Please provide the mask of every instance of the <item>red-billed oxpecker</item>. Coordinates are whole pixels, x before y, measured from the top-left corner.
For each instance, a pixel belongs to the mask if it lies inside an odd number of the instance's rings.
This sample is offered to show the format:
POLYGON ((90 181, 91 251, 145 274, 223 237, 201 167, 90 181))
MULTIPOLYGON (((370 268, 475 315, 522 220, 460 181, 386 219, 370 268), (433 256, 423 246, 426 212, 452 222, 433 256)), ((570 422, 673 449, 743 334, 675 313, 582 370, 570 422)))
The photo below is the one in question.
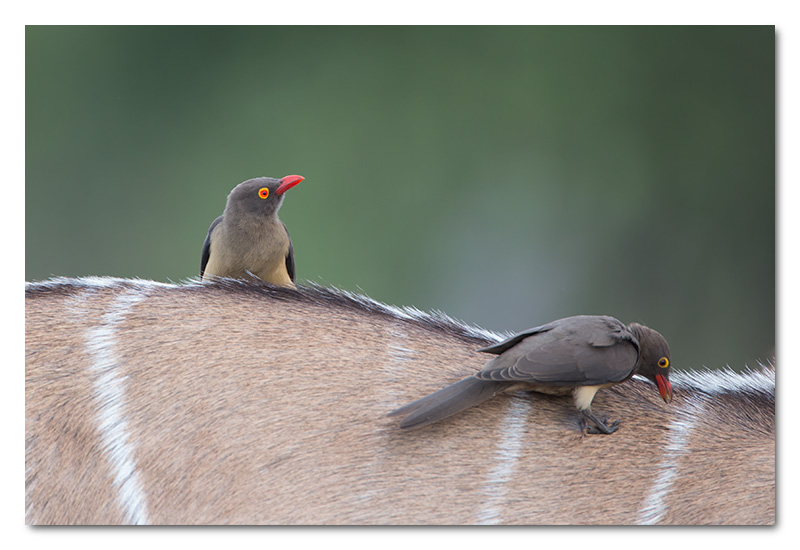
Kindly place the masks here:
POLYGON ((576 316, 566 318, 524 331, 496 345, 478 350, 498 355, 475 374, 396 410, 388 415, 406 415, 400 424, 400 428, 418 428, 442 419, 478 404, 503 392, 525 390, 557 395, 572 395, 576 407, 583 415, 581 425, 587 433, 611 434, 618 429, 619 419, 610 423, 595 416, 591 409, 592 400, 599 390, 621 383, 638 374, 655 383, 663 400, 668 403, 672 400, 672 388, 669 380, 670 366, 670 351, 667 341, 656 331, 636 323, 626 325, 610 316, 576 316))
POLYGON ((250 279, 255 278, 280 286, 294 287, 295 269, 293 246, 286 226, 277 216, 286 191, 305 179, 298 175, 290 175, 280 179, 263 177, 251 179, 237 185, 229 194, 223 214, 212 222, 202 249, 200 277, 204 279, 223 277, 250 279))

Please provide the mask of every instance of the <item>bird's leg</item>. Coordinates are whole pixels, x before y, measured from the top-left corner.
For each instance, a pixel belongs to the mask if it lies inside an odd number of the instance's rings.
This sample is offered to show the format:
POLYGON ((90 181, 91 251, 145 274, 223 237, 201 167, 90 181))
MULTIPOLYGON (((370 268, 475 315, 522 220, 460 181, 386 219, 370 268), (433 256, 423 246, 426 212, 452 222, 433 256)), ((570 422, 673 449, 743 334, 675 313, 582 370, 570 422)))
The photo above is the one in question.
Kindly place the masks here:
POLYGON ((584 416, 583 423, 583 430, 588 434, 609 434, 613 433, 618 429, 620 421, 618 418, 609 425, 607 419, 601 420, 592 413, 591 409, 587 409, 582 411, 584 416), (586 421, 587 419, 596 425, 594 426, 587 425, 586 421))

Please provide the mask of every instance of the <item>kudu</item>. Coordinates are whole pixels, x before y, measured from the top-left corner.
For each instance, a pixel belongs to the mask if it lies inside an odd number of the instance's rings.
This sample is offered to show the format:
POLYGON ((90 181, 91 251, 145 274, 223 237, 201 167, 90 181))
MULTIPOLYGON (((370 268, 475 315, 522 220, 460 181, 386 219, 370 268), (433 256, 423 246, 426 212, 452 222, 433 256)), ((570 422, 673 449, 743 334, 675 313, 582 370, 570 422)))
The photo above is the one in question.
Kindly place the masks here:
POLYGON ((385 305, 362 296, 316 286, 293 289, 233 281, 175 284, 106 278, 56 279, 26 285, 26 523, 36 524, 771 524, 775 522, 774 369, 768 366, 741 374, 722 372, 674 373, 675 400, 666 406, 649 382, 636 378, 597 395, 596 408, 622 420, 620 431, 610 436, 582 435, 571 399, 528 393, 504 395, 420 430, 402 433, 387 412, 478 370, 487 358, 475 350, 502 337, 443 316, 385 305))

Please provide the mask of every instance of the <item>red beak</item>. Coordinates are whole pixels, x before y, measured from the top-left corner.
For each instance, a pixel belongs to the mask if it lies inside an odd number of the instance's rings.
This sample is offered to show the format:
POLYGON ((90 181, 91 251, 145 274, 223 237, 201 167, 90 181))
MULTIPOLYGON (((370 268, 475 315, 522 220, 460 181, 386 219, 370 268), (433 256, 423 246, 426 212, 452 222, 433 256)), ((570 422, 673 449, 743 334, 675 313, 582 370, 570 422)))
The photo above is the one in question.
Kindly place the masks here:
POLYGON ((655 377, 659 392, 662 398, 666 403, 670 403, 673 397, 673 393, 671 385, 668 379, 664 376, 657 373, 655 377))
POLYGON ((305 179, 304 177, 297 175, 289 175, 280 179, 281 183, 276 191, 277 195, 282 195, 284 192, 298 184, 305 179))

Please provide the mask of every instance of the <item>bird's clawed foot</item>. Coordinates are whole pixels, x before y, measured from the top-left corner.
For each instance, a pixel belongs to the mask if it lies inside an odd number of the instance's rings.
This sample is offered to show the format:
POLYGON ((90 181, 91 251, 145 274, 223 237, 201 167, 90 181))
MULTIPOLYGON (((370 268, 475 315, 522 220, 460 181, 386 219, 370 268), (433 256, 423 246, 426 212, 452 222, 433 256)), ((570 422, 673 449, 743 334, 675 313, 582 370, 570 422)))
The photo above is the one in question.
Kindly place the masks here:
POLYGON ((584 411, 584 417, 582 420, 582 431, 586 434, 606 434, 606 435, 614 433, 619 427, 620 421, 619 419, 615 420, 609 424, 607 419, 600 419, 590 412, 584 411), (594 425, 590 425, 586 420, 590 420, 594 425))

